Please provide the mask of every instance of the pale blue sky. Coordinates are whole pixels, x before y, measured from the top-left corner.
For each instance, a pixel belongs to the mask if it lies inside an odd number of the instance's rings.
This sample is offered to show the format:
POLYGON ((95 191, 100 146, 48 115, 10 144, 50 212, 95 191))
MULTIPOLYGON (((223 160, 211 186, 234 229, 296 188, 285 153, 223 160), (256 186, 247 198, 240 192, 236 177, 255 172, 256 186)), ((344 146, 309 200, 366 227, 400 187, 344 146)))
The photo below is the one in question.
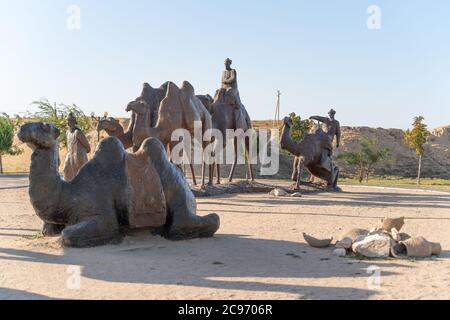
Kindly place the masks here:
POLYGON ((143 81, 158 86, 168 79, 180 84, 182 80, 190 80, 198 94, 213 93, 219 86, 225 57, 231 57, 238 72, 241 97, 253 120, 273 118, 276 90, 282 90, 282 115, 294 111, 303 116, 326 114, 332 105, 338 112, 337 117, 343 125, 407 128, 415 115, 423 115, 431 128, 450 124, 450 2, 446 0, 423 1, 415 0, 343 0, 275 1, 245 0, 144 1, 138 0, 0 0, 0 110, 13 114, 31 109, 29 102, 45 96, 52 101, 78 104, 88 113, 109 111, 110 115, 125 116, 125 105, 140 93, 143 81), (374 4, 382 9, 382 28, 378 32, 366 28, 367 7, 374 4), (71 3, 81 7, 81 31, 70 31, 66 28, 67 8, 71 3))

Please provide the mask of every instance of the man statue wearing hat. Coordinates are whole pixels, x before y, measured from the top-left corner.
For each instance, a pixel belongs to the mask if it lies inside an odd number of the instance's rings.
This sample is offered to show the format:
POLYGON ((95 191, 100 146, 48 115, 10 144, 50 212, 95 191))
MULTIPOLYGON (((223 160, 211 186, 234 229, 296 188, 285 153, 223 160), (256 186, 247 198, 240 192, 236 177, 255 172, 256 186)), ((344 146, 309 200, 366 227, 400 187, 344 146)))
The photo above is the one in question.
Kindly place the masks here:
POLYGON ((77 120, 71 112, 68 117, 68 125, 69 129, 67 132, 67 155, 66 157, 63 171, 64 175, 64 180, 69 182, 74 179, 83 165, 88 162, 87 154, 91 152, 91 148, 88 140, 82 131, 77 126, 77 120))
POLYGON ((231 68, 232 62, 228 57, 225 61, 225 69, 222 74, 221 83, 221 89, 218 90, 216 94, 217 98, 221 101, 238 106, 241 104, 238 87, 237 80, 237 74, 236 70, 231 68))
POLYGON ((225 69, 222 74, 221 84, 221 88, 217 91, 215 96, 214 101, 220 101, 234 108, 234 119, 236 127, 244 127, 246 126, 251 127, 250 118, 244 106, 241 101, 239 92, 238 87, 237 78, 237 74, 236 70, 231 68, 232 62, 228 57, 225 61, 225 69))
MULTIPOLYGON (((336 111, 332 109, 328 112, 329 118, 325 117, 317 116, 310 117, 310 120, 315 120, 323 123, 322 129, 328 136, 332 144, 333 144, 335 136, 336 138, 336 147, 339 148, 340 146, 341 134, 340 123, 335 119, 336 111)), ((324 150, 322 157, 322 166, 331 172, 334 181, 339 172, 338 168, 332 159, 333 152, 330 150, 328 151, 324 150)))
POLYGON ((332 109, 328 112, 329 117, 324 117, 316 116, 310 117, 311 120, 315 120, 323 123, 324 124, 323 129, 326 134, 330 137, 332 144, 336 136, 336 147, 339 148, 340 146, 341 135, 340 122, 335 119, 336 111, 332 109))
POLYGON ((223 73, 222 74, 222 88, 226 90, 231 90, 233 89, 238 90, 237 79, 237 74, 236 70, 231 68, 232 60, 228 58, 225 61, 225 69, 223 73))

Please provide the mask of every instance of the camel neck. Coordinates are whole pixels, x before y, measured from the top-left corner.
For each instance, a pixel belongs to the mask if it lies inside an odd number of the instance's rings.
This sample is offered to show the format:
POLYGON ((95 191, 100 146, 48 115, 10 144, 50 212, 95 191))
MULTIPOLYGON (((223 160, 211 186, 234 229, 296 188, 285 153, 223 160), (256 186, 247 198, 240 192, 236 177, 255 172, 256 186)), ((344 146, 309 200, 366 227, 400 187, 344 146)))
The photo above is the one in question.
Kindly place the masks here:
POLYGON ((54 211, 55 207, 57 206, 59 193, 62 187, 63 182, 58 171, 58 163, 59 161, 56 146, 49 149, 37 149, 33 152, 30 170, 30 198, 32 199, 32 203, 39 217, 45 221, 51 220, 50 216, 54 211))
POLYGON ((163 133, 163 130, 161 130, 159 125, 158 125, 155 127, 148 128, 148 136, 153 138, 157 138, 159 140, 164 144, 170 142, 166 140, 170 140, 170 136, 168 139, 163 133))
POLYGON ((117 126, 116 130, 112 131, 110 131, 108 130, 107 132, 109 136, 118 137, 122 137, 124 135, 124 131, 123 127, 119 126, 117 126))
POLYGON ((301 145, 293 140, 291 136, 291 131, 289 127, 285 125, 286 126, 283 126, 280 143, 282 149, 286 150, 295 155, 299 155, 298 154, 301 150, 301 145))

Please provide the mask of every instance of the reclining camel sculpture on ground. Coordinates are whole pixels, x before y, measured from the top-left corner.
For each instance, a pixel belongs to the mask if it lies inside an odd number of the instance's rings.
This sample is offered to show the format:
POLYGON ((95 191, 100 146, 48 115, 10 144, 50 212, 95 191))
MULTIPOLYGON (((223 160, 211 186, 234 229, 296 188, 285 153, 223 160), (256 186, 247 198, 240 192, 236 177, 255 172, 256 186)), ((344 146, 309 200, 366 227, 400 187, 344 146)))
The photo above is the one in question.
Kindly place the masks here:
MULTIPOLYGON (((201 102, 195 95, 194 89, 190 83, 185 81, 180 89, 174 83, 169 82, 167 86, 167 92, 159 107, 158 118, 156 125, 151 127, 148 119, 151 109, 147 102, 143 99, 138 99, 129 103, 126 110, 127 112, 132 111, 136 114, 135 123, 133 134, 133 142, 134 148, 138 148, 144 139, 151 137, 157 138, 166 146, 169 153, 178 142, 172 141, 172 133, 178 129, 185 129, 190 132, 192 137, 194 134, 194 122, 201 122, 203 134, 212 128, 212 123, 211 116, 208 111, 201 102)), ((205 168, 206 166, 203 160, 202 179, 202 185, 205 185, 205 168)), ((194 183, 196 186, 195 172, 192 164, 190 164, 194 183)), ((204 147, 210 143, 205 141, 204 147)), ((213 178, 210 175, 210 184, 213 178)))
POLYGON ((290 132, 292 124, 292 118, 286 117, 283 121, 283 127, 281 135, 280 144, 281 148, 293 154, 296 158, 295 163, 298 163, 296 182, 294 188, 296 190, 300 190, 301 177, 304 167, 306 167, 312 175, 327 182, 327 186, 330 187, 336 188, 339 174, 339 170, 337 166, 335 166, 331 158, 332 152, 332 144, 330 139, 320 128, 313 134, 307 134, 301 142, 297 142, 293 141, 290 132))
POLYGON ((163 145, 156 139, 146 139, 137 153, 127 153, 118 138, 110 137, 100 142, 93 158, 83 166, 73 181, 67 182, 62 180, 58 171, 58 142, 59 130, 51 124, 39 123, 27 123, 19 129, 18 138, 29 145, 33 150, 30 172, 30 199, 37 214, 45 223, 45 231, 62 229, 62 241, 64 245, 74 247, 86 247, 100 245, 121 240, 124 229, 133 228, 152 227, 166 237, 175 240, 213 236, 220 226, 220 219, 215 213, 202 217, 196 216, 196 201, 185 179, 174 165, 167 161, 163 145))
POLYGON ((125 132, 122 126, 118 120, 112 117, 103 118, 99 119, 96 128, 97 132, 105 131, 109 135, 107 136, 112 136, 118 138, 123 144, 125 149, 129 149, 129 148, 133 147, 132 131, 125 132))

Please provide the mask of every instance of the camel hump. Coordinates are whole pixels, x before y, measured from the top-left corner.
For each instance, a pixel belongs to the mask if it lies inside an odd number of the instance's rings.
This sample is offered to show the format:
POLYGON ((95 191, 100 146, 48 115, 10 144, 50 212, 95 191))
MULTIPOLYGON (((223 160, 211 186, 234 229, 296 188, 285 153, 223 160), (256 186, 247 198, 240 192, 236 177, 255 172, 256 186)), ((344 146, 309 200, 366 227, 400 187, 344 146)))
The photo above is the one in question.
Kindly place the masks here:
POLYGON ((180 90, 175 83, 169 81, 167 84, 167 88, 166 97, 169 97, 178 96, 180 92, 180 90))
POLYGON ((125 156, 126 152, 122 144, 118 138, 114 137, 108 137, 100 142, 97 148, 93 159, 103 162, 107 163, 111 163, 122 162, 125 156))
POLYGON ((159 88, 160 90, 164 90, 164 92, 166 92, 169 84, 170 82, 171 81, 166 81, 166 82, 162 84, 159 88))
POLYGON ((125 169, 127 178, 128 198, 128 214, 129 224, 131 228, 155 227, 159 227, 165 224, 167 216, 166 201, 160 179, 157 171, 151 162, 148 154, 142 148, 134 154, 126 154, 125 159, 125 169))
POLYGON ((183 81, 181 89, 182 92, 192 97, 193 96, 195 96, 195 90, 193 86, 187 81, 183 81))
POLYGON ((141 150, 142 150, 146 153, 151 156, 152 159, 161 161, 165 159, 166 159, 166 151, 163 145, 160 141, 159 139, 153 138, 148 138, 142 143, 141 150))

